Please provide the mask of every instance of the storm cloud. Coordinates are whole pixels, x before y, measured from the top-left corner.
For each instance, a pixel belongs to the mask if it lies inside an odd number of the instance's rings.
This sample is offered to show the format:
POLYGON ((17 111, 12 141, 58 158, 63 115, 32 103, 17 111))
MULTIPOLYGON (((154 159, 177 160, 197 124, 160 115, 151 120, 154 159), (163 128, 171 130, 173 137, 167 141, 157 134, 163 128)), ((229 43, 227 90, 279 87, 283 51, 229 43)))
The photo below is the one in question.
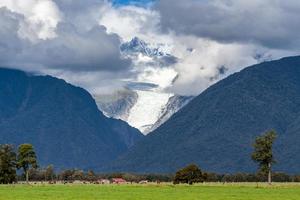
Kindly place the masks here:
POLYGON ((17 31, 20 25, 18 21, 23 19, 21 15, 18 15, 11 12, 4 8, 0 8, 0 28, 1 26, 0 33, 0 63, 1 65, 5 65, 9 63, 14 59, 16 54, 21 53, 24 47, 25 43, 26 42, 21 40, 20 41, 19 36, 17 31))
POLYGON ((131 63, 130 60, 121 58, 119 47, 120 43, 119 37, 115 34, 107 34, 104 26, 94 26, 91 30, 82 32, 76 29, 76 27, 71 24, 59 23, 56 31, 57 37, 49 40, 44 40, 27 48, 25 52, 19 55, 20 62, 36 63, 40 63, 50 68, 65 69, 76 71, 99 71, 103 70, 108 71, 123 70, 127 70, 131 63))
MULTIPOLYGON (((119 48, 121 43, 120 38, 117 34, 108 34, 105 27, 96 24, 87 29, 81 29, 68 20, 58 20, 54 27, 48 30, 48 32, 54 31, 55 35, 47 37, 39 37, 39 35, 30 34, 29 32, 39 30, 29 30, 22 27, 30 27, 34 21, 29 20, 30 17, 24 9, 13 9, 15 5, 9 5, 10 9, 4 7, 0 8, 0 39, 1 65, 4 66, 40 71, 44 69, 68 70, 73 71, 118 71, 127 70, 131 65, 131 60, 122 58, 119 48)), ((41 27, 46 31, 42 19, 34 24, 41 27)))
POLYGON ((249 1, 241 0, 187 0, 183 1, 165 0, 159 0, 156 8, 160 12, 161 18, 161 26, 164 31, 174 31, 178 34, 185 35, 192 35, 213 40, 224 43, 254 43, 269 48, 287 49, 288 48, 298 48, 300 41, 300 35, 298 34, 300 30, 300 2, 297 0, 286 0, 282 1, 266 0, 253 0, 249 1))

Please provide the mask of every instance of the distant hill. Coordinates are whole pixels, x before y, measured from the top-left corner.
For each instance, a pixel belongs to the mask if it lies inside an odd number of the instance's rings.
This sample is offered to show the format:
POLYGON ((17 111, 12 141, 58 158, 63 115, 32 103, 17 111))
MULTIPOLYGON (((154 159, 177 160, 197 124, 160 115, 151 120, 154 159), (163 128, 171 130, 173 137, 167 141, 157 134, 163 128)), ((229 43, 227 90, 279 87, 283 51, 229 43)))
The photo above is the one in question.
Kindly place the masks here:
POLYGON ((0 68, 0 143, 10 143, 16 146, 22 143, 32 143, 36 150, 41 165, 53 164, 58 168, 75 168, 92 169, 96 166, 101 166, 114 159, 134 144, 135 142, 143 137, 138 130, 131 127, 123 121, 106 118, 98 109, 94 100, 88 92, 81 88, 73 86, 67 83, 63 80, 48 76, 38 76, 28 75, 21 71, 0 68))
POLYGON ((256 166, 251 160, 252 144, 256 136, 270 129, 274 129, 280 134, 275 145, 276 158, 278 162, 275 169, 281 171, 292 173, 300 173, 300 167, 300 57, 290 57, 275 61, 266 62, 246 68, 240 72, 232 75, 209 88, 193 100, 186 106, 170 118, 167 122, 151 133, 143 140, 139 142, 127 153, 115 162, 101 170, 112 171, 149 172, 173 172, 179 168, 190 163, 196 163, 206 170, 223 173, 238 172, 251 172, 256 170, 256 166))

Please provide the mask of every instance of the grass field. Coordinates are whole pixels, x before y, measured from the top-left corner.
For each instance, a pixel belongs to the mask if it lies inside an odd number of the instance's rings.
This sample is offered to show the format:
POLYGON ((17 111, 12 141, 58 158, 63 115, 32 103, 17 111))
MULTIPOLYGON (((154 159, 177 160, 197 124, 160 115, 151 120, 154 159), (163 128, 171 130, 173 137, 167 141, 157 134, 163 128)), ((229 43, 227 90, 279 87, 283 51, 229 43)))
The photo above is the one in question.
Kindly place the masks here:
POLYGON ((145 200, 226 200, 300 200, 300 184, 277 184, 270 186, 259 184, 261 185, 243 183, 239 184, 215 184, 201 184, 192 186, 182 185, 174 186, 170 184, 152 185, 71 185, 38 185, 30 186, 24 185, 4 186, 0 186, 0 200, 79 200, 145 200))

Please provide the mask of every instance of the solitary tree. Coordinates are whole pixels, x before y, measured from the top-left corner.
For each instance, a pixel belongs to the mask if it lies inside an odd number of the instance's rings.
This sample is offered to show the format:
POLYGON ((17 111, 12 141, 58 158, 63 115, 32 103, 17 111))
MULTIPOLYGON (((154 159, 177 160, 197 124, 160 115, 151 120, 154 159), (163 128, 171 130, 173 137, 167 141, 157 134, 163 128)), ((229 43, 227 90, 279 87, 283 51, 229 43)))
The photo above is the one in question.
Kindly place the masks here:
POLYGON ((16 154, 12 145, 0 145, 0 184, 7 184, 12 183, 16 181, 16 154))
POLYGON ((273 130, 267 132, 261 136, 257 137, 254 144, 253 143, 254 148, 254 152, 252 154, 252 158, 255 162, 259 163, 259 167, 261 172, 268 174, 268 183, 271 184, 272 180, 272 166, 275 162, 274 156, 273 153, 273 143, 277 136, 276 132, 273 130))
POLYGON ((19 146, 18 151, 17 161, 17 165, 19 169, 22 168, 25 174, 26 178, 26 182, 28 183, 29 179, 29 175, 28 170, 31 168, 37 169, 37 159, 33 146, 30 144, 23 144, 19 146))
POLYGON ((186 183, 191 185, 194 183, 202 182, 204 181, 204 177, 201 171, 197 165, 193 164, 190 165, 184 168, 177 171, 173 182, 175 183, 173 184, 186 183))

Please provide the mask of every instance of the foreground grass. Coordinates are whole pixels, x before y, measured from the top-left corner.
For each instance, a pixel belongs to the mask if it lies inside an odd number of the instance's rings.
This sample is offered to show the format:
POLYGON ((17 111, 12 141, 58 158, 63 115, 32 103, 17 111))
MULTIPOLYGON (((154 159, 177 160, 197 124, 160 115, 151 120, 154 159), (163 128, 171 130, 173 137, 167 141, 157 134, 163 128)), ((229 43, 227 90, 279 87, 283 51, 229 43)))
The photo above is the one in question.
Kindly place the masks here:
POLYGON ((151 200, 232 200, 300 200, 300 185, 294 184, 276 184, 272 186, 251 184, 244 183, 238 184, 224 184, 211 183, 209 184, 201 184, 192 186, 182 185, 174 186, 170 184, 152 185, 71 185, 38 185, 30 186, 24 185, 4 186, 0 186, 0 200, 80 200, 151 200))

